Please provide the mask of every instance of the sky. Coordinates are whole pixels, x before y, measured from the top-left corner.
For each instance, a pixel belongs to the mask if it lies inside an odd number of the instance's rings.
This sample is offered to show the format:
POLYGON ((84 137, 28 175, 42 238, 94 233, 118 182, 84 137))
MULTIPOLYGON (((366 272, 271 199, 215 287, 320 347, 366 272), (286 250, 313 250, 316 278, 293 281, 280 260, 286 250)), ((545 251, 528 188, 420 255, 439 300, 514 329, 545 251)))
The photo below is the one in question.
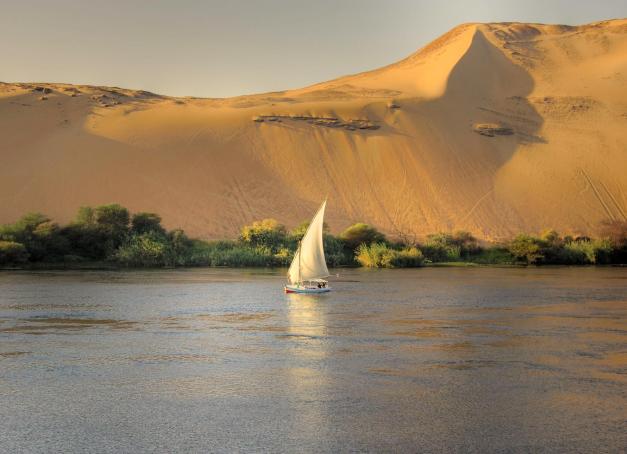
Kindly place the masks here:
POLYGON ((61 82, 141 89, 174 96, 224 97, 296 88, 393 63, 405 57, 460 23, 513 21, 569 24, 574 25, 607 19, 627 17, 627 0, 485 0, 428 0, 226 0, 220 1, 204 0, 107 0, 0 0, 0 82, 61 82))

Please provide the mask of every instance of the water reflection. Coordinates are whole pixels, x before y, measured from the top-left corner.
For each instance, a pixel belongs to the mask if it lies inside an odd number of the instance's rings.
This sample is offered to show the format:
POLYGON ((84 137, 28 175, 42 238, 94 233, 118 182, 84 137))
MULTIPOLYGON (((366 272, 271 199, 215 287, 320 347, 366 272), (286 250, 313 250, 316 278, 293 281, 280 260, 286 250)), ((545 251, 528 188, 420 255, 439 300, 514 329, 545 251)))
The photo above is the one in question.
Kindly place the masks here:
POLYGON ((302 336, 314 339, 319 338, 326 335, 327 331, 326 317, 324 311, 325 303, 324 296, 316 296, 301 294, 286 294, 288 309, 287 316, 289 324, 288 332, 293 336, 302 336))
POLYGON ((627 444, 625 423, 627 362, 627 281, 624 269, 596 268, 582 269, 433 269, 376 271, 346 270, 334 293, 320 296, 280 294, 283 272, 243 273, 237 270, 202 270, 80 274, 0 273, 0 452, 352 452, 507 452, 530 451, 621 452, 627 444), (36 426, 38 437, 28 436, 36 426))
POLYGON ((305 439, 306 444, 316 446, 319 441, 326 438, 328 430, 327 406, 329 382, 325 365, 328 353, 326 306, 324 297, 298 294, 286 294, 288 324, 286 341, 289 342, 287 376, 286 396, 295 408, 296 419, 293 426, 294 432, 292 436, 305 439))

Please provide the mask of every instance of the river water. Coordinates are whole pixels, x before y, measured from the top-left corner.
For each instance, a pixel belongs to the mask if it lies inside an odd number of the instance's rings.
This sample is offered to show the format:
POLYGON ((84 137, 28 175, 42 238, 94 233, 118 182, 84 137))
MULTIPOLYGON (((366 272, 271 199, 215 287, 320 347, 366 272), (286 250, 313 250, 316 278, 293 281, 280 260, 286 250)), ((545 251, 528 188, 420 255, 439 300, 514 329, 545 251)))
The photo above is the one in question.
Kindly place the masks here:
POLYGON ((412 270, 341 270, 331 283, 335 291, 318 297, 282 294, 284 270, 233 270, 209 269, 150 271, 0 272, 0 452, 486 452, 626 452, 627 436, 627 268, 428 268, 412 270))

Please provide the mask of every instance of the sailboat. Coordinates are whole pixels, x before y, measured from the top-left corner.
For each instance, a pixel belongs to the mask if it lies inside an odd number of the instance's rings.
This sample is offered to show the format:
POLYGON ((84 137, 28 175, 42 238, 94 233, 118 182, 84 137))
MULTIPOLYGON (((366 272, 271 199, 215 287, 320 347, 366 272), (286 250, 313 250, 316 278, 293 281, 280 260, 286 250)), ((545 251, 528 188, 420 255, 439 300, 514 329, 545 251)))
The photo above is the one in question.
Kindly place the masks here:
POLYGON ((305 234, 300 242, 288 272, 288 283, 284 288, 285 293, 303 293, 310 294, 325 293, 331 290, 325 278, 329 276, 329 272, 326 264, 323 245, 323 223, 326 204, 326 199, 322 204, 313 218, 305 234))

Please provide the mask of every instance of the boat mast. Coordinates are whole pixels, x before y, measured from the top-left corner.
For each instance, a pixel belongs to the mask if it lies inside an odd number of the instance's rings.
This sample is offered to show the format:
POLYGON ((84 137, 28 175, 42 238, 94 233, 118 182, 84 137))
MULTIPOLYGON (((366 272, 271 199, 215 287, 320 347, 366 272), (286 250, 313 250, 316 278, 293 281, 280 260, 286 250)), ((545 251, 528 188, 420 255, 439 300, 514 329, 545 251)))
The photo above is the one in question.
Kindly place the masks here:
POLYGON ((298 284, 302 283, 301 282, 301 256, 300 252, 302 244, 302 238, 299 242, 298 253, 299 263, 298 272, 299 270, 299 275, 298 284))

